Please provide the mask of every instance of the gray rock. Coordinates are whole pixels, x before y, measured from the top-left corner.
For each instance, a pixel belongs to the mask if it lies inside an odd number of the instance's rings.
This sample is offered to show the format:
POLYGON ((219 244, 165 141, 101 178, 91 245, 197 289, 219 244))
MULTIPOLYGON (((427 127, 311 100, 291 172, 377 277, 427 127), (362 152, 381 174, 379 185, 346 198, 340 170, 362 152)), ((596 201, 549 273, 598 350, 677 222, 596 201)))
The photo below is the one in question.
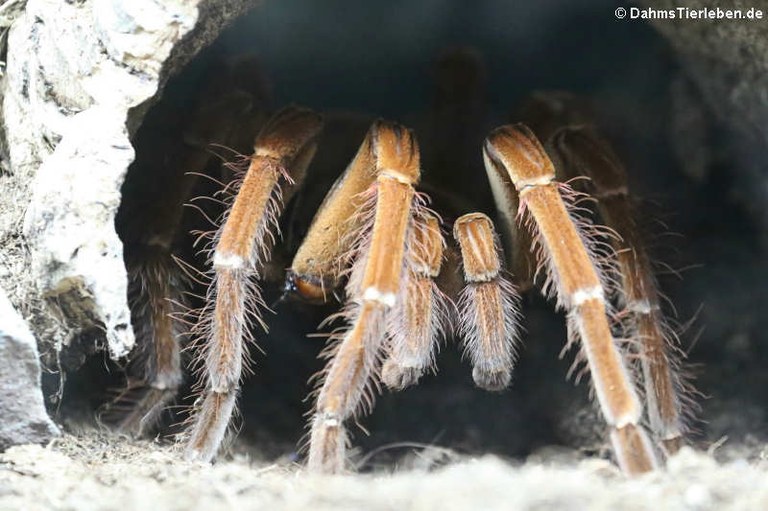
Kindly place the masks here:
POLYGON ((134 345, 126 294, 127 281, 121 243, 114 229, 115 214, 121 200, 120 187, 134 155, 130 137, 150 105, 162 94, 164 83, 228 24, 254 4, 245 0, 130 0, 88 0, 68 3, 57 0, 30 0, 8 34, 7 66, 2 82, 2 115, 0 129, 3 166, 0 182, 0 274, 5 280, 9 296, 38 337, 46 365, 57 366, 61 349, 70 348, 86 353, 105 345, 113 360, 127 355, 134 345))
POLYGON ((41 378, 36 341, 25 323, 12 306, 4 292, 0 289, 0 368, 0 418, 0 449, 4 449, 12 445, 28 443, 43 443, 60 434, 58 429, 49 418, 45 410, 41 388, 41 378))
MULTIPOLYGON (((737 177, 735 192, 760 222, 764 233, 768 233, 768 211, 764 206, 768 196, 768 165, 763 157, 768 138, 768 17, 768 6, 763 2, 745 2, 734 0, 680 2, 679 0, 645 0, 643 4, 654 9, 671 10, 684 6, 694 10, 703 8, 739 10, 745 14, 751 9, 762 9, 762 19, 722 20, 678 19, 673 20, 655 19, 651 23, 669 41, 689 79, 697 86, 699 94, 720 125, 726 128, 726 139, 715 141, 727 152, 725 163, 737 177)), ((692 148, 685 148, 688 155, 694 152, 692 148)))

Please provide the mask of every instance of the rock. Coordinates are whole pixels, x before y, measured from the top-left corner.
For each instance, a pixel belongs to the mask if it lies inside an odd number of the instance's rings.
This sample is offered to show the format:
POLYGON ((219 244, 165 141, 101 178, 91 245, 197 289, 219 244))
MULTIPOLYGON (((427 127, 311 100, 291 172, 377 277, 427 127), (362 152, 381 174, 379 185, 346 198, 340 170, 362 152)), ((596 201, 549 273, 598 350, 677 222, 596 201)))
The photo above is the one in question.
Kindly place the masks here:
POLYGON ((41 378, 36 341, 26 324, 13 307, 4 292, 0 289, 0 368, 0 418, 0 451, 12 445, 30 443, 43 443, 59 435, 59 431, 47 414, 44 406, 41 388, 41 378))
MULTIPOLYGON (((721 119, 731 125, 752 126, 760 137, 768 137, 768 126, 764 122, 768 113, 768 107, 764 99, 768 91, 768 26, 765 22, 768 12, 763 8, 763 20, 724 20, 712 21, 688 19, 665 20, 657 19, 652 22, 654 26, 672 45, 681 57, 681 61, 685 69, 698 85, 706 99, 721 119)), ((722 0, 717 2, 696 1, 685 3, 692 10, 705 8, 737 9, 746 13, 751 6, 735 0, 722 0)), ((656 9, 670 10, 676 8, 680 3, 673 0, 646 0, 646 4, 656 9)))
MULTIPOLYGON (((680 19, 671 20, 653 19, 652 24, 670 43, 676 53, 687 76, 698 87, 698 92, 720 125, 726 127, 725 136, 715 141, 728 152, 724 164, 737 176, 735 191, 759 221, 764 232, 768 234, 768 211, 764 206, 768 196, 768 167, 763 156, 768 139, 768 38, 768 9, 759 3, 750 4, 735 0, 724 0, 713 2, 699 0, 684 3, 690 10, 720 8, 740 11, 746 14, 749 10, 762 9, 762 19, 722 20, 680 19)), ((654 9, 669 11, 681 6, 677 0, 645 0, 643 4, 654 9)))
MULTIPOLYGON (((121 242, 113 228, 124 176, 135 155, 130 138, 141 123, 144 114, 161 94, 168 77, 183 67, 227 25, 254 4, 245 0, 131 0, 86 0, 82 1, 30 0, 8 34, 7 68, 2 81, 2 165, 0 187, 5 191, 0 198, 0 275, 10 276, 6 289, 38 338, 47 363, 56 366, 64 347, 84 354, 104 345, 113 359, 124 357, 134 345, 126 294, 126 273, 121 242)), ((65 358, 82 362, 84 356, 65 358)))

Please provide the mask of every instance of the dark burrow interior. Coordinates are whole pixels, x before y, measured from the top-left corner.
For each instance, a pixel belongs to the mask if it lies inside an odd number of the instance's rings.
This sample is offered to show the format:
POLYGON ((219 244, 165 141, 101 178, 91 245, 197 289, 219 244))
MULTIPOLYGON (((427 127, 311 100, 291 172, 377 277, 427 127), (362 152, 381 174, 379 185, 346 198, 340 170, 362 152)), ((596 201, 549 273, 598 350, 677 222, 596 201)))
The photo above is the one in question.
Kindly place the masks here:
MULTIPOLYGON (((688 104, 700 105, 694 85, 687 82, 667 42, 647 23, 616 21, 612 2, 575 3, 560 0, 538 3, 389 2, 380 4, 343 2, 303 3, 267 2, 236 22, 167 84, 161 100, 152 107, 133 138, 137 158, 127 177, 116 227, 125 244, 140 237, 144 225, 132 216, 163 223, 173 195, 211 196, 218 186, 203 178, 185 193, 180 178, 192 168, 222 178, 219 162, 247 153, 259 115, 293 102, 324 112, 328 124, 306 184, 289 204, 281 222, 284 235, 270 265, 263 293, 276 314, 264 313, 270 333, 256 332, 259 348, 251 347, 255 372, 243 381, 237 450, 245 450, 260 458, 293 457, 306 430, 308 379, 323 366, 317 358, 325 339, 310 335, 335 306, 318 307, 283 299, 281 278, 326 191, 353 155, 370 121, 381 116, 415 127, 422 148, 425 189, 448 221, 469 207, 494 215, 479 146, 486 133, 495 126, 520 119, 520 107, 532 92, 567 89, 591 102, 603 134, 612 141, 629 169, 631 189, 638 199, 653 255, 660 261, 659 284, 670 302, 666 312, 682 327, 681 342, 700 395, 691 443, 704 447, 727 435, 734 444, 766 439, 763 390, 768 379, 760 364, 767 354, 766 332, 763 250, 760 233, 738 193, 738 170, 732 167, 717 121, 702 107, 709 135, 698 148, 678 126, 688 104), (183 151, 205 144, 206 158, 196 160, 183 151)), ((401 393, 383 391, 372 414, 351 428, 365 468, 390 463, 417 445, 444 446, 461 453, 490 453, 519 459, 545 446, 569 446, 608 456, 603 430, 590 402, 588 384, 565 380, 574 353, 559 356, 566 339, 565 318, 534 290, 524 297, 524 337, 511 388, 498 394, 476 389, 456 338, 443 342, 437 362, 438 372, 401 393)), ((110 400, 107 390, 121 387, 128 366, 107 361, 103 353, 94 353, 67 375, 62 401, 50 405, 58 419, 71 427, 95 423, 98 409, 110 400)), ((173 252, 188 263, 204 267, 187 231, 206 228, 199 210, 185 207, 182 225, 173 241, 173 252)), ((158 431, 162 436, 176 432, 183 414, 168 412, 158 431)), ((189 374, 173 411, 191 405, 189 374)), ((58 376, 45 378, 49 396, 58 386, 58 376)))

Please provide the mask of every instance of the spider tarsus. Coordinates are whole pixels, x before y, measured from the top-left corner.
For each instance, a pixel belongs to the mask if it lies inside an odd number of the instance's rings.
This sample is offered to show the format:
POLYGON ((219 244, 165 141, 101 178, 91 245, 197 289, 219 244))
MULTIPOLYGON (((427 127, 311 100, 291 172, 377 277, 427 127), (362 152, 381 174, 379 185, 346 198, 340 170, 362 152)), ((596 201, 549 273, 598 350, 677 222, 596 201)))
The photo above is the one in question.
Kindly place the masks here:
POLYGON ((339 474, 345 471, 347 436, 342 420, 331 414, 317 413, 313 419, 307 468, 311 472, 327 474, 339 474))
POLYGON ((679 451, 685 444, 684 438, 681 436, 677 436, 673 438, 665 439, 661 440, 662 449, 666 457, 673 455, 679 451))
POLYGON ((403 365, 391 359, 387 359, 382 367, 381 374, 381 380, 386 386, 392 390, 399 391, 416 384, 424 373, 424 367, 409 366, 403 365))
POLYGON ((658 468, 659 463, 650 440, 644 430, 637 425, 630 424, 623 427, 612 429, 610 435, 619 466, 626 475, 639 475, 658 468))
POLYGON ((490 370, 479 367, 475 367, 472 372, 473 380, 478 387, 491 392, 499 392, 505 390, 509 385, 511 381, 511 368, 505 368, 497 370, 490 370))
POLYGON ((361 410, 369 409, 373 402, 371 378, 383 340, 385 328, 385 307, 375 302, 364 302, 359 308, 357 314, 351 318, 352 327, 347 331, 337 348, 329 365, 316 402, 316 409, 311 432, 308 465, 331 473, 339 471, 344 466, 346 433, 344 422, 361 410))
POLYGON ((220 392, 211 391, 206 393, 202 400, 197 406, 199 407, 195 416, 194 424, 188 434, 183 456, 188 461, 211 462, 215 457, 224 438, 236 405, 237 395, 236 391, 220 392))
POLYGON ((147 386, 140 389, 142 396, 130 403, 130 410, 117 424, 116 430, 121 433, 127 434, 137 437, 142 437, 150 434, 160 420, 161 415, 165 410, 168 404, 175 399, 177 391, 177 387, 161 389, 150 386, 147 386))

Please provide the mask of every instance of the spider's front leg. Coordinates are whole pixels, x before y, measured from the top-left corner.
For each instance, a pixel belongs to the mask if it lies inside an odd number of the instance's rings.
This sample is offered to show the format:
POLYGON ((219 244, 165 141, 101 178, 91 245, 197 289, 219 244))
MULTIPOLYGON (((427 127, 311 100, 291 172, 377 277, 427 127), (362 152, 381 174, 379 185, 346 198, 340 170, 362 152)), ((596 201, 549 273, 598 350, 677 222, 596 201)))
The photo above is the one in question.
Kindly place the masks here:
POLYGON ((648 251, 637 205, 631 195, 624 165, 607 140, 600 136, 594 122, 595 114, 585 100, 571 93, 556 91, 542 91, 533 94, 526 103, 523 116, 558 162, 556 170, 561 181, 584 177, 589 179, 579 179, 577 186, 584 189, 595 199, 601 221, 618 235, 610 239, 615 251, 621 284, 617 298, 621 311, 622 336, 631 340, 643 384, 649 425, 657 443, 665 454, 675 453, 684 442, 691 413, 696 407, 692 397, 695 393, 684 372, 683 362, 685 357, 674 331, 667 323, 662 308, 652 260, 648 251))
MULTIPOLYGON (((128 295, 136 341, 136 353, 132 355, 127 371, 127 386, 100 410, 100 418, 109 424, 114 424, 121 432, 140 435, 150 432, 169 403, 174 399, 183 379, 180 348, 187 330, 179 319, 186 309, 186 293, 190 287, 190 281, 176 261, 183 229, 184 207, 211 159, 210 144, 225 142, 240 118, 253 112, 254 104, 250 97, 237 89, 225 88, 206 102, 198 99, 199 105, 187 116, 180 115, 176 108, 161 103, 160 110, 147 122, 169 133, 183 133, 183 137, 158 137, 155 131, 138 133, 139 144, 152 149, 139 152, 123 187, 123 201, 117 214, 116 227, 124 244, 125 262, 128 273, 128 295)), ((231 69, 221 81, 233 78, 231 69)))
POLYGON ((210 256, 213 272, 205 305, 193 333, 203 345, 200 371, 205 378, 200 383, 202 394, 196 403, 185 451, 186 459, 209 461, 215 456, 234 411, 246 351, 243 341, 251 337, 249 320, 255 320, 263 325, 258 312, 264 305, 254 279, 258 278, 275 236, 276 225, 283 203, 283 188, 292 186, 302 179, 316 149, 316 140, 323 124, 320 116, 306 109, 287 107, 273 116, 256 137, 253 154, 247 171, 225 190, 231 193, 231 204, 215 237, 210 256))
POLYGON ((593 196, 597 199, 600 215, 607 226, 615 230, 621 238, 612 240, 617 256, 622 283, 621 301, 628 314, 628 337, 638 340, 635 347, 639 355, 651 431, 668 454, 676 452, 684 442, 686 403, 692 391, 680 372, 680 361, 684 355, 671 328, 666 325, 660 302, 660 297, 650 257, 645 248, 643 237, 635 221, 636 215, 628 190, 626 173, 618 157, 607 142, 598 136, 593 129, 582 126, 564 128, 556 132, 552 139, 552 145, 570 174, 589 176, 593 196))
POLYGON ((556 296, 558 305, 568 311, 569 333, 581 340, 581 351, 587 363, 601 411, 610 429, 610 436, 619 464, 625 473, 635 474, 651 470, 658 465, 651 443, 640 423, 642 407, 636 392, 631 374, 627 369, 621 352, 611 333, 605 302, 606 294, 594 256, 590 254, 588 236, 578 229, 567 207, 563 191, 567 191, 566 186, 555 181, 555 171, 552 163, 539 142, 530 130, 522 125, 510 125, 495 129, 486 140, 483 153, 489 178, 497 187, 512 184, 519 194, 520 204, 517 221, 525 222, 532 235, 539 258, 539 265, 549 274, 544 288, 556 296))
MULTIPOLYGON (((414 231, 413 223, 418 221, 419 199, 414 188, 420 177, 419 151, 413 133, 398 125, 379 120, 373 125, 360 151, 371 151, 368 157, 358 154, 358 158, 371 163, 372 168, 358 167, 358 172, 375 176, 375 181, 365 194, 368 199, 357 214, 356 228, 350 231, 353 248, 351 254, 353 260, 346 291, 350 301, 342 315, 350 326, 339 335, 340 341, 331 352, 331 361, 325 371, 323 384, 318 393, 311 429, 308 466, 313 470, 334 473, 344 470, 346 439, 344 423, 362 407, 370 408, 373 397, 370 392, 371 383, 375 384, 381 351, 389 328, 392 310, 403 300, 403 279, 410 255, 409 232, 414 231)), ((347 170, 346 183, 352 178, 347 170)))

